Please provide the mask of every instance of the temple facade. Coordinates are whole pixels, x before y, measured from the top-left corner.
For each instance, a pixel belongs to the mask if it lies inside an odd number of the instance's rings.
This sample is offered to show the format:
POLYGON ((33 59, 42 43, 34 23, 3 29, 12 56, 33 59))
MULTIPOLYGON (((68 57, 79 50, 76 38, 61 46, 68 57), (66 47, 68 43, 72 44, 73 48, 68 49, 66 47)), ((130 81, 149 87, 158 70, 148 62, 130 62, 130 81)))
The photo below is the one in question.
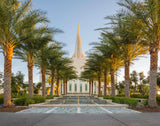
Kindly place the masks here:
MULTIPOLYGON (((77 72, 78 77, 80 77, 81 72, 83 71, 86 60, 86 58, 84 54, 83 55, 82 46, 80 34, 79 26, 78 24, 77 31, 77 36, 76 40, 75 49, 73 56, 71 58, 72 62, 72 66, 76 67, 75 68, 76 73, 77 72)), ((79 79, 76 79, 68 81, 67 86, 67 90, 68 94, 79 94, 83 93, 84 94, 88 94, 89 92, 89 82, 80 80, 79 79)))
MULTIPOLYGON (((78 77, 80 77, 81 73, 84 69, 84 66, 86 62, 86 58, 84 54, 83 53, 81 40, 79 26, 78 24, 77 31, 77 35, 76 39, 75 50, 73 56, 71 57, 72 63, 71 65, 74 66, 76 72, 78 77)), ((87 81, 83 81, 79 79, 72 79, 74 80, 69 80, 67 83, 67 94, 89 94, 89 82, 87 81)), ((98 83, 99 82, 95 81, 93 83, 93 94, 98 94, 98 83)), ((62 92, 64 92, 63 86, 63 82, 61 81, 60 80, 59 90, 59 94, 60 96, 62 92)), ((46 90, 47 95, 50 95, 50 90, 51 88, 49 84, 47 82, 46 84, 47 92, 46 90)), ((101 94, 104 94, 104 88, 103 90, 104 86, 103 80, 101 83, 101 94)), ((106 86, 108 87, 107 90, 107 94, 110 94, 111 92, 110 87, 111 89, 111 85, 110 84, 106 86)), ((57 94, 56 93, 56 83, 54 83, 53 90, 53 95, 57 94)), ((40 96, 42 93, 41 89, 39 92, 40 96)), ((41 80, 41 75, 40 77, 40 82, 41 80)), ((116 94, 118 93, 116 92, 115 92, 116 94)))

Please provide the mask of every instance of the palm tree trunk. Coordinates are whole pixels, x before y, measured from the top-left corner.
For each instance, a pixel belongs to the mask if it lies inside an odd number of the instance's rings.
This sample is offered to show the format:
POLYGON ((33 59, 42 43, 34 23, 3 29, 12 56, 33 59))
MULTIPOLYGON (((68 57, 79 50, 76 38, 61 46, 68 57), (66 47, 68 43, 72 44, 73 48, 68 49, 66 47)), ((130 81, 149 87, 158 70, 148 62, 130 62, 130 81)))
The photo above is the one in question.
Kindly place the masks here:
POLYGON ((91 95, 93 95, 93 79, 91 82, 92 86, 92 90, 91 95))
POLYGON ((67 80, 66 82, 66 87, 65 88, 66 92, 65 92, 67 96, 67 80))
POLYGON ((44 67, 43 66, 41 70, 42 78, 42 96, 46 97, 46 84, 45 86, 46 78, 46 68, 44 67))
POLYGON ((29 97, 32 97, 33 95, 33 62, 28 62, 28 73, 29 87, 29 97))
POLYGON ((60 92, 61 90, 60 94, 62 95, 63 94, 62 90, 63 88, 62 87, 62 83, 60 84, 61 86, 61 88, 60 92))
POLYGON ((91 95, 91 80, 89 80, 89 95, 91 95))
POLYGON ((108 95, 108 93, 109 95, 107 86, 108 84, 108 76, 109 72, 108 71, 107 75, 106 79, 107 77, 106 84, 106 95, 108 95))
POLYGON ((52 71, 51 76, 51 90, 50 95, 53 96, 53 91, 54 79, 54 71, 52 71))
POLYGON ((65 84, 65 80, 63 80, 63 93, 65 96, 65 89, 66 85, 65 84))
POLYGON ((129 71, 130 65, 130 61, 125 61, 125 97, 129 97, 129 88, 130 82, 129 71))
POLYGON ((57 92, 56 92, 58 96, 59 94, 59 76, 57 76, 57 92))
POLYGON ((107 74, 105 70, 104 75, 104 96, 106 96, 106 91, 107 79, 107 74))
POLYGON ((114 72, 115 72, 112 68, 111 71, 111 92, 112 90, 111 95, 114 96, 115 96, 115 90, 114 77, 114 72))
POLYGON ((11 78, 12 70, 11 72, 12 62, 13 53, 13 49, 12 47, 8 47, 2 50, 5 52, 3 52, 4 56, 4 104, 2 105, 6 106, 10 106, 12 105, 11 98, 11 78))
POLYGON ((150 45, 150 80, 149 84, 150 82, 149 95, 149 106, 152 107, 152 108, 157 106, 156 101, 156 94, 157 78, 157 74, 158 58, 158 48, 159 42, 156 42, 150 45))
POLYGON ((99 83, 98 91, 98 95, 102 94, 101 93, 101 78, 99 74, 98 79, 98 85, 99 83))

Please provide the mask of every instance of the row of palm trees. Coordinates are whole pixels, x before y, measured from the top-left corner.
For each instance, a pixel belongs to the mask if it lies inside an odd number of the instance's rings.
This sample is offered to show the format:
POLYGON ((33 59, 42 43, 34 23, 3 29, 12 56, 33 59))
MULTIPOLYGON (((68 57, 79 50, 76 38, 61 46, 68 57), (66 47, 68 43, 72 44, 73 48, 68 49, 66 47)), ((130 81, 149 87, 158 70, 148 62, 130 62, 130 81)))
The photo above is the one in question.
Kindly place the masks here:
POLYGON ((91 52, 89 53, 87 62, 85 66, 85 70, 82 74, 82 78, 85 78, 90 80, 97 79, 99 84, 99 89, 98 93, 100 94, 101 80, 102 76, 104 79, 104 95, 106 95, 107 76, 110 72, 111 76, 111 80, 112 96, 115 96, 114 81, 114 75, 118 68, 124 66, 125 70, 124 69, 125 77, 125 96, 129 98, 129 86, 130 82, 129 71, 132 61, 142 54, 146 54, 149 50, 150 56, 150 78, 149 85, 150 83, 149 96, 149 107, 156 107, 156 94, 157 76, 158 54, 159 50, 160 30, 160 0, 147 0, 141 1, 127 0, 123 0, 117 4, 121 5, 122 10, 117 13, 117 14, 113 16, 108 16, 104 18, 110 21, 105 28, 100 28, 96 30, 101 30, 101 34, 100 43, 93 43, 94 46, 91 52), (89 76, 85 73, 90 73, 90 76, 89 76))
MULTIPOLYGON (((0 45, 3 51, 4 59, 4 106, 8 106, 12 104, 11 101, 11 90, 12 58, 14 54, 16 58, 21 59, 25 62, 27 62, 28 71, 29 93, 29 97, 33 97, 33 69, 34 65, 40 68, 41 73, 42 77, 42 93, 45 98, 46 94, 46 89, 45 85, 46 81, 46 74, 50 75, 52 79, 51 83, 51 87, 53 87, 55 77, 57 80, 57 95, 59 94, 58 90, 59 86, 59 79, 63 80, 65 87, 68 80, 77 76, 71 65, 71 61, 63 56, 66 54, 62 49, 62 44, 57 42, 53 40, 53 35, 62 31, 58 29, 49 28, 47 23, 49 22, 44 12, 39 10, 34 10, 32 7, 32 0, 27 0, 26 2, 22 2, 19 0, 1 0, 0 5, 0 45)), ((51 95, 53 95, 53 88, 51 89, 51 95)))

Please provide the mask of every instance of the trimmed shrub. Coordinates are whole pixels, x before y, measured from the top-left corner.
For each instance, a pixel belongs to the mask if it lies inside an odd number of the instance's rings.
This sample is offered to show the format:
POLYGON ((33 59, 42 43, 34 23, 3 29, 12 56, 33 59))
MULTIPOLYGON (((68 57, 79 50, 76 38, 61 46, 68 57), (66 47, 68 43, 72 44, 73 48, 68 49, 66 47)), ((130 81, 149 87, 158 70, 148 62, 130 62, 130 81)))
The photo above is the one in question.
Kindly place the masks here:
POLYGON ((119 103, 122 104, 128 104, 130 106, 135 107, 137 104, 138 102, 139 101, 131 98, 129 98, 115 97, 114 99, 113 97, 113 102, 119 103))
POLYGON ((38 95, 34 96, 30 98, 24 97, 18 98, 14 100, 14 104, 17 105, 22 106, 32 104, 45 102, 45 98, 41 96, 36 96, 38 95))
POLYGON ((99 94, 98 97, 103 97, 103 95, 101 94, 99 94))
POLYGON ((0 104, 3 104, 3 94, 0 94, 0 104))
POLYGON ((59 97, 59 95, 54 95, 54 97, 59 97))
POLYGON ((146 106, 148 105, 148 100, 147 98, 144 102, 143 100, 143 105, 146 106))
POLYGON ((54 97, 55 96, 48 95, 47 94, 46 99, 53 99, 54 97))
POLYGON ((42 96, 36 95, 30 98, 34 101, 36 102, 34 103, 40 103, 45 102, 45 98, 42 96))
POLYGON ((112 99, 113 102, 123 104, 127 104, 132 107, 135 107, 137 104, 138 102, 139 101, 132 98, 118 97, 107 96, 103 98, 108 99, 112 99))
POLYGON ((148 97, 148 95, 144 95, 136 94, 131 94, 130 97, 133 98, 143 98, 147 99, 148 97))
POLYGON ((111 96, 108 95, 103 98, 105 99, 113 99, 115 97, 111 96))
POLYGON ((116 97, 125 97, 125 95, 123 94, 120 94, 116 95, 116 97))
POLYGON ((14 103, 15 105, 24 106, 27 99, 27 97, 20 97, 22 98, 18 98, 14 100, 14 103))
POLYGON ((27 105, 31 104, 34 104, 35 102, 35 101, 29 98, 27 98, 25 102, 25 105, 29 106, 27 105))

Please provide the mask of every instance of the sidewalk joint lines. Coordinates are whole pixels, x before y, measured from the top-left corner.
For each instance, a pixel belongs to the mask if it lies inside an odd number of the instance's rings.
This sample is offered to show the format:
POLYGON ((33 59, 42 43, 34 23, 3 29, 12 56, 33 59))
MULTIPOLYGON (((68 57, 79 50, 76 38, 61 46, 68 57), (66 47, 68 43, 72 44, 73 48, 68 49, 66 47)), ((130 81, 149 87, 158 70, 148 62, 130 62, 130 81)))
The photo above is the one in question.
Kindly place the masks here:
POLYGON ((77 113, 81 113, 81 111, 80 107, 77 107, 77 113))
POLYGON ((50 112, 55 110, 56 109, 58 108, 56 107, 54 108, 49 110, 44 113, 50 113, 50 112))

